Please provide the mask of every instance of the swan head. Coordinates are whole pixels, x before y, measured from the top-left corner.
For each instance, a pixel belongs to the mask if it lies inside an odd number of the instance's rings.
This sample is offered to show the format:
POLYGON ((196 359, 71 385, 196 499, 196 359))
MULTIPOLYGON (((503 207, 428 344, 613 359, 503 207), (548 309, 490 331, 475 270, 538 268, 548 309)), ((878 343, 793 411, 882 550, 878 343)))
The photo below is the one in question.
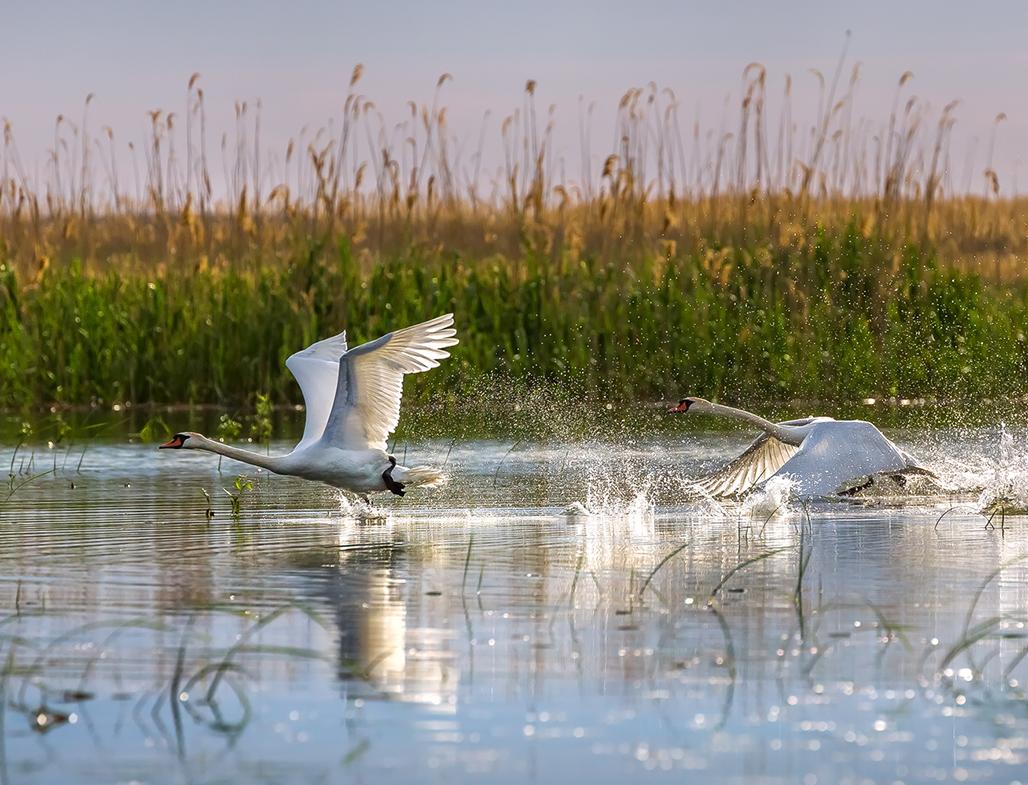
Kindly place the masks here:
POLYGON ((713 409, 713 404, 703 399, 694 397, 689 397, 680 399, 677 405, 668 409, 669 413, 684 413, 688 412, 699 413, 710 413, 713 409))
POLYGON ((200 434, 193 432, 181 432, 176 434, 167 442, 159 445, 159 449, 196 449, 199 445, 199 441, 203 438, 200 434))

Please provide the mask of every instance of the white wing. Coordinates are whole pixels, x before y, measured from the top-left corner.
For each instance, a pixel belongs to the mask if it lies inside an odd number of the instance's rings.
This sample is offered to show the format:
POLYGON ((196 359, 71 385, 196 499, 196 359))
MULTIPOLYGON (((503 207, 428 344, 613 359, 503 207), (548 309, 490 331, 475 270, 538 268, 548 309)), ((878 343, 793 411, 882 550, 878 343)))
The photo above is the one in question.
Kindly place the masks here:
MULTIPOLYGON (((756 439, 741 455, 710 475, 698 481, 696 485, 712 496, 723 497, 739 495, 771 477, 799 451, 799 447, 787 444, 765 433, 756 439)), ((779 424, 797 426, 806 425, 812 422, 814 418, 805 418, 784 422, 779 424)))
POLYGON ((427 371, 438 366, 440 360, 450 356, 445 349, 458 343, 452 314, 446 314, 426 322, 389 333, 373 341, 361 345, 345 353, 339 360, 334 402, 324 430, 324 439, 338 446, 352 449, 367 448, 385 450, 387 439, 398 423, 404 374, 427 371))
POLYGON ((297 381, 301 389, 305 403, 306 417, 303 437, 295 449, 302 449, 317 441, 324 431, 335 397, 339 358, 347 352, 346 331, 337 335, 314 343, 305 349, 290 356, 286 361, 286 365, 297 381))
POLYGON ((870 423, 862 421, 841 421, 827 423, 814 429, 804 440, 798 451, 779 470, 779 475, 792 477, 797 483, 794 493, 801 497, 825 496, 844 490, 864 478, 880 474, 925 470, 909 463, 907 456, 870 423))

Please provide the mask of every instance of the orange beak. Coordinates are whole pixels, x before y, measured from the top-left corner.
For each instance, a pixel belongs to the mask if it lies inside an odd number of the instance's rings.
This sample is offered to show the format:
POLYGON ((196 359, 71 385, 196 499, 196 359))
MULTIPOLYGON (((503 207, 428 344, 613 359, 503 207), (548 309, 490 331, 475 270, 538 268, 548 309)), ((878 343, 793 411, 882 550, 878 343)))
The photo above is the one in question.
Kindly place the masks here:
POLYGON ((177 435, 169 441, 160 445, 159 444, 159 449, 174 448, 183 448, 184 440, 179 436, 177 435))
POLYGON ((692 403, 689 401, 683 401, 675 406, 668 409, 668 413, 682 413, 687 412, 689 407, 692 403))

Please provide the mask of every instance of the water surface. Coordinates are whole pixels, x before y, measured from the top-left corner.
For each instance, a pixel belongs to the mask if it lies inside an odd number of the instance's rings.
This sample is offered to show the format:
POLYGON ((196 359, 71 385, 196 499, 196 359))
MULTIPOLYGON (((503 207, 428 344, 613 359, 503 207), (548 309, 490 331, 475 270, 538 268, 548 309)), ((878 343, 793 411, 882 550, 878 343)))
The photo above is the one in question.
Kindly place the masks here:
POLYGON ((944 474, 949 492, 883 487, 863 499, 809 506, 727 505, 689 497, 687 479, 742 449, 744 434, 704 432, 632 442, 439 441, 407 446, 406 462, 445 462, 452 481, 440 491, 376 500, 381 519, 357 521, 333 490, 273 476, 203 454, 158 452, 150 445, 116 442, 91 445, 78 468, 80 450, 36 446, 0 454, 19 488, 0 506, 0 655, 3 659, 0 783, 454 782, 680 781, 719 783, 1028 782, 1028 611, 1028 527, 1024 518, 989 519, 975 511, 983 487, 995 495, 1024 493, 1025 431, 978 430, 889 433, 944 474), (233 516, 229 496, 239 472, 255 480, 233 516))

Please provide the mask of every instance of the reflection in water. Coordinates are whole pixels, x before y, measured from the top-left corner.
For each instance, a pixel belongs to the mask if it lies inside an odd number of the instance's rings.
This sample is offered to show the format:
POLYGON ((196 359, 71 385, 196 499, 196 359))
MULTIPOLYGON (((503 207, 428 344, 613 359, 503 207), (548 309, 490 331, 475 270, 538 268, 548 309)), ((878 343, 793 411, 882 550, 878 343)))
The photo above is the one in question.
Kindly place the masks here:
POLYGON ((958 509, 934 526, 954 499, 908 500, 906 504, 825 504, 758 515, 739 507, 680 501, 644 448, 615 461, 616 452, 486 444, 455 446, 453 482, 439 495, 387 504, 387 522, 365 526, 340 518, 333 494, 264 475, 236 521, 220 506, 208 521, 200 486, 211 492, 230 481, 201 461, 167 478, 151 451, 96 448, 97 469, 40 479, 0 506, 0 596, 9 614, 0 620, 1 782, 415 781, 436 779, 552 782, 573 777, 608 783, 640 778, 721 782, 1012 782, 1028 767, 1028 629, 1028 531, 1008 520, 1005 532, 983 528, 984 519, 958 509), (594 514, 570 518, 562 511, 575 500, 594 514))
MULTIPOLYGON (((381 698, 428 704, 450 712, 455 711, 455 682, 449 679, 453 657, 448 651, 447 619, 433 608, 408 607, 405 596, 406 576, 409 570, 408 556, 403 544, 388 536, 378 541, 369 539, 361 527, 345 527, 341 530, 338 564, 322 568, 313 578, 317 587, 315 601, 333 608, 337 629, 339 677, 344 682, 363 681, 381 698)), ((433 563, 430 553, 419 566, 429 570, 433 563)))

